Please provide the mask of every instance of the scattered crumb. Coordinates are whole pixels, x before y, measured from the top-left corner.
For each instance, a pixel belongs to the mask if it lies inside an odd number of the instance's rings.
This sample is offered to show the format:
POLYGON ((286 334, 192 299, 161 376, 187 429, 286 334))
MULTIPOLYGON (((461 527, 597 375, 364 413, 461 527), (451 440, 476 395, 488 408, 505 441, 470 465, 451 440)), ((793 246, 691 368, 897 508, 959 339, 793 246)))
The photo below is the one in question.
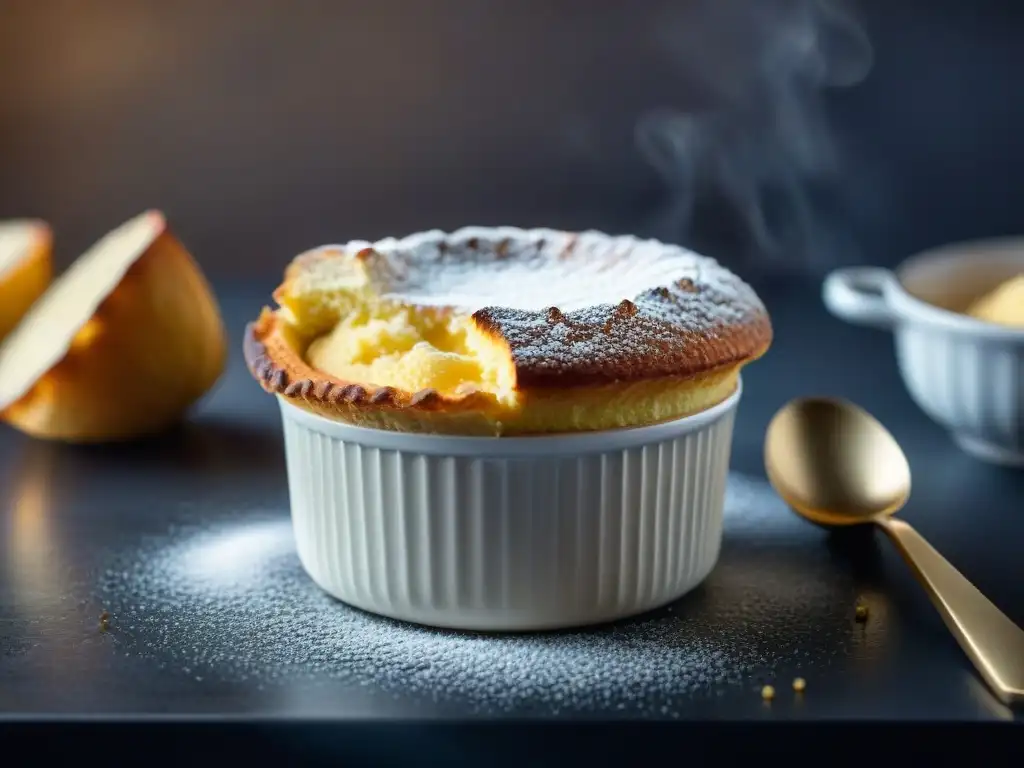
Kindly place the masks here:
POLYGON ((792 684, 793 690, 798 693, 803 693, 806 688, 806 682, 804 678, 797 677, 799 678, 795 678, 792 684))
POLYGON ((860 601, 856 606, 855 611, 855 617, 857 622, 866 622, 868 618, 868 608, 866 604, 860 601))
POLYGON ((762 689, 761 693, 762 699, 766 701, 770 701, 774 698, 775 694, 775 690, 773 686, 769 685, 765 685, 762 689))
POLYGON ((110 614, 108 611, 104 611, 100 614, 99 621, 99 628, 101 632, 106 632, 109 628, 110 614))

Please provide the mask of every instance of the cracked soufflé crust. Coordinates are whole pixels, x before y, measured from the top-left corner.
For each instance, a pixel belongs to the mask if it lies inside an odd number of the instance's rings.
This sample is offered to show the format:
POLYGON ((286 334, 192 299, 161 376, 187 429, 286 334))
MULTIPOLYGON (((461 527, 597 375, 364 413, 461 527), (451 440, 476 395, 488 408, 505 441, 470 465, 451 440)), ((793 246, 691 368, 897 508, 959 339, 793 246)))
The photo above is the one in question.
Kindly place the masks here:
POLYGON ((441 312, 464 313, 473 329, 503 352, 512 371, 514 398, 504 400, 483 389, 462 388, 457 392, 411 391, 338 378, 313 367, 304 355, 312 339, 326 331, 284 309, 267 309, 246 329, 245 360, 263 388, 315 413, 354 424, 404 431, 491 435, 603 429, 636 426, 689 415, 719 403, 734 391, 740 368, 765 353, 772 340, 772 328, 764 306, 751 288, 717 262, 680 247, 632 237, 511 228, 467 228, 453 233, 427 232, 404 238, 325 247, 301 255, 290 264, 274 298, 284 307, 297 297, 329 292, 338 275, 346 275, 379 299, 441 312))

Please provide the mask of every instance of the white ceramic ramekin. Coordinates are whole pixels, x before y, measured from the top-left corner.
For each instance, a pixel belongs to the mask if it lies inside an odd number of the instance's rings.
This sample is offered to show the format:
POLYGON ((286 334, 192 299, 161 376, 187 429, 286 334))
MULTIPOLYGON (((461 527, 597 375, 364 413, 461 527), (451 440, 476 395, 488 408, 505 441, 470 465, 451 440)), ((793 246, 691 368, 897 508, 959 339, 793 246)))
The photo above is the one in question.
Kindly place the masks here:
POLYGON ((346 603, 377 614, 433 626, 474 630, 513 631, 565 628, 621 619, 671 602, 698 585, 717 564, 735 411, 741 395, 739 388, 728 400, 698 415, 649 427, 553 436, 488 438, 417 435, 354 427, 314 415, 279 397, 283 418, 290 496, 297 551, 304 567, 318 586, 346 603))
POLYGON ((1024 467, 1024 330, 994 325, 962 314, 969 304, 1002 282, 1024 271, 1024 240, 1008 238, 956 244, 926 252, 904 262, 893 272, 875 267, 839 269, 825 278, 823 299, 830 312, 847 321, 894 331, 898 367, 911 397, 933 420, 945 427, 964 450, 983 461, 1024 467))

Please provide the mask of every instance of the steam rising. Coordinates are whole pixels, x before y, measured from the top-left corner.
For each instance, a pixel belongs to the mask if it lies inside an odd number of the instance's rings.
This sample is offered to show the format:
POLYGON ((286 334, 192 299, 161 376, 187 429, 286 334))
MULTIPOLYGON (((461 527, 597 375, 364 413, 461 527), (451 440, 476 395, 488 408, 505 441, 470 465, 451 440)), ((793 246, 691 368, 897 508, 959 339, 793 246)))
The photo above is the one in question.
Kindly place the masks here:
POLYGON ((700 247, 701 238, 714 237, 717 250, 726 249, 746 258, 756 255, 760 264, 813 269, 836 244, 821 220, 815 190, 835 180, 840 170, 840 159, 823 111, 822 97, 825 89, 854 86, 867 75, 874 57, 865 33, 842 0, 692 0, 658 19, 659 43, 707 103, 697 111, 658 110, 643 116, 637 124, 637 141, 641 152, 662 176, 671 193, 671 204, 656 226, 659 237, 700 247), (710 220, 715 220, 720 232, 708 233, 710 220))

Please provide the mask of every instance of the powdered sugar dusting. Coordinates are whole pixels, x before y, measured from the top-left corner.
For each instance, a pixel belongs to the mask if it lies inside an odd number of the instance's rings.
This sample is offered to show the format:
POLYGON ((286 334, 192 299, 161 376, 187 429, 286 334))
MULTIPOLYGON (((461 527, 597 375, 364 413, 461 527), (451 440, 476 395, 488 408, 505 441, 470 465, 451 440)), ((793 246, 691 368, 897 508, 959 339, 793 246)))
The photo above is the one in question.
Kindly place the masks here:
POLYGON ((473 227, 446 234, 437 230, 373 243, 358 241, 310 252, 299 257, 290 290, 297 293, 361 287, 387 300, 472 314, 477 327, 507 343, 516 371, 517 387, 624 381, 663 376, 689 376, 750 359, 768 347, 772 333, 766 310, 753 289, 714 260, 678 246, 591 231, 575 234, 546 229, 490 228, 473 227))
POLYGON ((708 289, 721 301, 702 308, 702 319, 709 320, 715 306, 735 305, 718 319, 728 321, 738 307, 748 312, 761 304, 750 288, 712 259, 674 245, 627 236, 611 236, 593 230, 577 234, 545 229, 467 227, 448 234, 435 230, 398 239, 388 238, 373 243, 357 241, 340 248, 350 255, 370 248, 365 265, 371 285, 379 295, 421 306, 442 306, 472 312, 488 308, 535 311, 556 307, 566 313, 617 305, 625 299, 649 306, 653 313, 665 297, 654 289, 674 289, 682 280, 697 287, 697 292, 690 292, 690 305, 697 304, 696 294, 708 289))
POLYGON ((113 619, 112 635, 130 654, 146 656, 188 675, 232 680, 249 678, 267 686, 303 680, 349 686, 411 707, 442 704, 460 711, 554 714, 569 712, 677 716, 683 701, 737 690, 747 697, 759 678, 785 667, 810 677, 805 641, 812 632, 841 651, 851 633, 852 584, 829 584, 807 578, 790 554, 766 568, 762 546, 734 542, 770 540, 772 532, 802 524, 784 509, 765 483, 733 474, 727 495, 726 540, 721 562, 703 587, 673 606, 629 622, 575 632, 520 635, 492 635, 439 631, 383 619, 345 606, 322 593, 303 572, 295 556, 289 520, 279 514, 241 517, 222 524, 180 528, 116 559, 102 581, 102 598, 113 619), (836 589, 850 592, 849 600, 835 598, 836 589))

